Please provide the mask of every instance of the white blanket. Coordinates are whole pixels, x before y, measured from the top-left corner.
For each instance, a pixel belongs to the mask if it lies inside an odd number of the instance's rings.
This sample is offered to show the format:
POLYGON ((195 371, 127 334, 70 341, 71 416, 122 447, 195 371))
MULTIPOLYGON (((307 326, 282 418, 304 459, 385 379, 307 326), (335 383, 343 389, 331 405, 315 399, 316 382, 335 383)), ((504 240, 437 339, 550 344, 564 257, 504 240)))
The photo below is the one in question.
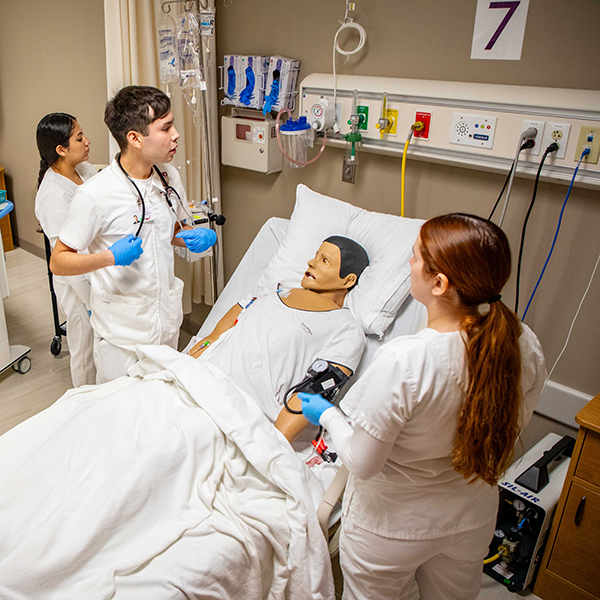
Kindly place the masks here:
POLYGON ((140 362, 130 371, 130 376, 99 386, 89 386, 70 391, 49 408, 0 437, 0 599, 74 599, 257 598, 333 598, 334 592, 327 546, 316 519, 315 508, 320 496, 318 482, 262 413, 254 401, 230 382, 217 368, 164 347, 139 347, 140 362))

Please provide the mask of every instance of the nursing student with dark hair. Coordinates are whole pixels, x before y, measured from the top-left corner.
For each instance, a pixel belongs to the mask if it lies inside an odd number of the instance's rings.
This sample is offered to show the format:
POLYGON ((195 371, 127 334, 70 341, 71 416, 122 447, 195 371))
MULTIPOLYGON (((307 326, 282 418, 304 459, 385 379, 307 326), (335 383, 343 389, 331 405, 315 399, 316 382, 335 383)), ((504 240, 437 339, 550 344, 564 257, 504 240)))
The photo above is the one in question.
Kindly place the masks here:
POLYGON ((156 87, 129 86, 120 90, 106 105, 104 121, 121 149, 110 165, 91 181, 81 186, 74 197, 51 258, 51 270, 57 275, 77 275, 90 272, 91 288, 91 322, 94 332, 94 358, 97 370, 97 384, 124 376, 137 360, 135 344, 168 345, 176 349, 183 315, 181 303, 183 282, 174 276, 173 244, 201 253, 216 243, 216 234, 212 229, 192 227, 185 223, 187 200, 178 171, 169 164, 175 156, 179 135, 175 127, 169 97, 156 87))
MULTIPOLYGON (((51 248, 55 246, 61 228, 67 217, 72 198, 79 186, 96 174, 96 169, 88 163, 90 142, 75 117, 65 113, 51 113, 42 118, 37 127, 36 137, 40 158, 40 166, 35 204, 35 214, 50 242, 51 248)), ((96 372, 93 356, 93 334, 89 315, 90 293, 89 275, 77 275, 69 277, 54 276, 53 285, 59 305, 66 317, 71 376, 74 387, 96 383, 96 372)))
POLYGON ((415 575, 422 600, 475 600, 480 590, 483 561, 493 534, 498 506, 498 481, 511 462, 514 445, 538 402, 546 375, 543 353, 535 334, 501 301, 501 293, 511 273, 511 254, 505 233, 492 222, 471 215, 451 214, 433 218, 423 225, 411 259, 411 294, 427 308, 427 327, 414 335, 398 337, 379 348, 372 363, 336 408, 318 395, 299 393, 305 418, 328 429, 334 447, 350 472, 343 503, 340 561, 344 578, 344 599, 406 599, 415 575))

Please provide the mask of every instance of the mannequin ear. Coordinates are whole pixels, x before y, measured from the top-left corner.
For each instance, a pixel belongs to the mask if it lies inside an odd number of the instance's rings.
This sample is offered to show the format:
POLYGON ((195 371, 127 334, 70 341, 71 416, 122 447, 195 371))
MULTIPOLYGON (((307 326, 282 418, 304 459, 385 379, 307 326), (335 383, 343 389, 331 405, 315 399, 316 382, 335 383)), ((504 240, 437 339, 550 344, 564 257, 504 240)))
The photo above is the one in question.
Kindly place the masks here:
POLYGON ((450 287, 449 281, 447 276, 442 273, 438 273, 434 275, 433 280, 432 295, 440 297, 447 293, 450 287))
POLYGON ((357 277, 354 273, 350 273, 344 280, 343 285, 344 288, 348 289, 355 285, 357 281, 357 277))
POLYGON ((129 144, 135 148, 140 149, 142 145, 142 140, 141 142, 142 135, 137 132, 133 130, 132 130, 127 133, 127 134, 126 138, 129 144))

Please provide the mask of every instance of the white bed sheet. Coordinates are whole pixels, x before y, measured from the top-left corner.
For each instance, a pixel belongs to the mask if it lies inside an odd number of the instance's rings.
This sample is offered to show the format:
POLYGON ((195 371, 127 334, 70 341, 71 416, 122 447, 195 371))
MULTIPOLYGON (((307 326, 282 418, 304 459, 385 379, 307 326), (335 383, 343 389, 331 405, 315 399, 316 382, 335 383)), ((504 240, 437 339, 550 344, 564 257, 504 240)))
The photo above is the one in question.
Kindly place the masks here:
POLYGON ((333 586, 327 548, 314 512, 323 489, 250 397, 233 385, 215 366, 193 360, 166 347, 139 347, 140 360, 127 377, 102 385, 73 389, 47 409, 0 437, 0 599, 70 599, 261 598, 333 598, 333 586))

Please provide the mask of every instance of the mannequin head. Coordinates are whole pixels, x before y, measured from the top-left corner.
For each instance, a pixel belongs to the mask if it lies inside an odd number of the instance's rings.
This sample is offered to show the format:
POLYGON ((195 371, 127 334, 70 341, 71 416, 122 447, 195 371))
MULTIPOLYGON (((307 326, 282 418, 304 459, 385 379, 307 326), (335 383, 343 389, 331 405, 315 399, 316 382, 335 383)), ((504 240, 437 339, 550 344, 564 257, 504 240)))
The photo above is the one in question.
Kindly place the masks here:
POLYGON ((314 258, 308 261, 308 268, 301 282, 302 287, 319 293, 332 292, 340 292, 344 295, 357 284, 360 276, 368 264, 369 260, 365 250, 359 244, 348 238, 340 236, 331 236, 324 241, 319 248, 314 258))

